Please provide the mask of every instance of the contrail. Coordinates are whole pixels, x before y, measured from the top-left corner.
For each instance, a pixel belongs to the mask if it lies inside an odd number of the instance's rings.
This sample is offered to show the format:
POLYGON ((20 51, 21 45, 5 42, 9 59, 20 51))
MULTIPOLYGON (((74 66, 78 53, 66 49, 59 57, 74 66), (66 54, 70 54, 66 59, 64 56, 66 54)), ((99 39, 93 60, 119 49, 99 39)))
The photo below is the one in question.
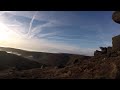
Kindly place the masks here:
POLYGON ((48 22, 42 25, 40 25, 34 28, 31 32, 33 32, 31 36, 29 37, 34 37, 35 36, 43 30, 42 28, 46 27, 55 26, 51 23, 53 23, 53 21, 48 21, 48 22))
POLYGON ((30 23, 29 29, 27 34, 29 37, 29 35, 31 31, 32 25, 37 13, 37 11, 36 11, 31 20, 30 23))

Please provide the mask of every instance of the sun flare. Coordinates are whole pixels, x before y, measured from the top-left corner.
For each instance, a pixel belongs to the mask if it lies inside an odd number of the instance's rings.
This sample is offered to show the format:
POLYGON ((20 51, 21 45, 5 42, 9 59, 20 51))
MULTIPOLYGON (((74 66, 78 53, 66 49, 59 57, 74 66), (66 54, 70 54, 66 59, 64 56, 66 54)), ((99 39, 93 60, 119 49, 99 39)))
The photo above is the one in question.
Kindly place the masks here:
POLYGON ((3 43, 3 42, 6 43, 15 41, 19 41, 17 40, 17 36, 15 32, 13 30, 15 29, 13 29, 10 27, 9 27, 5 24, 1 22, 0 23, 0 42, 3 43))
POLYGON ((1 23, 0 24, 0 41, 5 41, 9 39, 8 30, 7 26, 5 24, 1 23))
POLYGON ((6 23, 4 23, 2 21, 0 21, 0 46, 6 46, 6 47, 16 47, 17 48, 17 46, 21 46, 21 43, 22 43, 21 37, 22 38, 22 34, 20 34, 18 30, 21 30, 11 26, 11 25, 7 25, 6 23), (15 31, 18 31, 18 32, 15 32, 15 31), (19 34, 18 33, 19 33, 19 34))

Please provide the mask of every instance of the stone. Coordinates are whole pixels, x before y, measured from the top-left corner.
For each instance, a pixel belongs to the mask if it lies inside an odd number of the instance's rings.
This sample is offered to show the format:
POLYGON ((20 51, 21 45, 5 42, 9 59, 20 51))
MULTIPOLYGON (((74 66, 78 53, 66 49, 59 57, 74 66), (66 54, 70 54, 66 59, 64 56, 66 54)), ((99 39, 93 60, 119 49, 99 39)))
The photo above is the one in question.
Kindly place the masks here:
POLYGON ((111 52, 112 51, 112 47, 107 47, 107 53, 111 52))
POLYGON ((112 40, 112 46, 113 44, 112 50, 115 51, 120 51, 120 35, 113 37, 112 40))
POLYGON ((64 68, 65 66, 61 64, 57 66, 59 67, 57 68, 64 68))
POLYGON ((107 48, 105 47, 100 47, 101 51, 102 54, 106 54, 107 52, 107 48))
POLYGON ((77 58, 73 63, 75 64, 79 62, 79 60, 77 58))
POLYGON ((102 55, 101 51, 96 50, 94 53, 94 56, 98 56, 102 55))
POLYGON ((115 11, 112 16, 113 21, 119 24, 120 24, 120 11, 115 11))
POLYGON ((111 52, 111 57, 117 57, 118 56, 117 52, 111 52))
POLYGON ((120 56, 120 51, 117 51, 118 56, 120 56))
POLYGON ((107 57, 110 57, 111 56, 112 48, 113 47, 108 47, 107 50, 107 57))

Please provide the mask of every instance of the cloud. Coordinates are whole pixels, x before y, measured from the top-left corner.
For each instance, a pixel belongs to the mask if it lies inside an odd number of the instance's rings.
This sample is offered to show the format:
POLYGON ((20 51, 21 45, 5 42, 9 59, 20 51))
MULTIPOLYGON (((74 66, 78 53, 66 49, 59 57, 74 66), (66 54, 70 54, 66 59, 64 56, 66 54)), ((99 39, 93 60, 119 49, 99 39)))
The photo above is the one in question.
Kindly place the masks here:
POLYGON ((32 18, 30 22, 30 24, 29 29, 27 35, 28 33, 28 37, 31 30, 33 22, 37 14, 37 13, 36 11, 32 18))
POLYGON ((54 36, 58 34, 58 32, 50 32, 52 33, 41 34, 40 33, 38 37, 40 38, 47 37, 54 36))
MULTIPOLYGON (((49 28, 58 26, 59 25, 55 23, 57 22, 53 20, 49 21, 47 23, 37 26, 31 30, 31 36, 30 34, 29 38, 32 38, 38 35, 38 33, 39 35, 41 31, 42 33, 43 29, 46 30, 43 28, 49 28)), ((54 33, 56 33, 55 31, 54 33)))

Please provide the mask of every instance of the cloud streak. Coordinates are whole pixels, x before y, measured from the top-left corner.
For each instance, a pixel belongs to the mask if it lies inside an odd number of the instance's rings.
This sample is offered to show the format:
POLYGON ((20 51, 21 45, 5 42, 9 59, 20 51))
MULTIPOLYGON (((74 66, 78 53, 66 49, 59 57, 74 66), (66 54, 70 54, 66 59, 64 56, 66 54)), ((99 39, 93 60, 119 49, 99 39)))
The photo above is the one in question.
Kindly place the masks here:
POLYGON ((37 14, 37 11, 36 11, 31 20, 30 23, 29 29, 27 34, 28 34, 29 37, 29 33, 31 32, 32 25, 35 18, 37 14))
MULTIPOLYGON (((32 35, 31 33, 30 38, 32 38, 38 35, 39 33, 40 35, 43 30, 43 28, 49 28, 57 26, 59 26, 55 24, 57 23, 53 20, 54 21, 51 20, 46 23, 41 25, 39 25, 37 26, 31 30, 32 35)), ((56 32, 55 32, 53 33, 58 33, 56 32)))

